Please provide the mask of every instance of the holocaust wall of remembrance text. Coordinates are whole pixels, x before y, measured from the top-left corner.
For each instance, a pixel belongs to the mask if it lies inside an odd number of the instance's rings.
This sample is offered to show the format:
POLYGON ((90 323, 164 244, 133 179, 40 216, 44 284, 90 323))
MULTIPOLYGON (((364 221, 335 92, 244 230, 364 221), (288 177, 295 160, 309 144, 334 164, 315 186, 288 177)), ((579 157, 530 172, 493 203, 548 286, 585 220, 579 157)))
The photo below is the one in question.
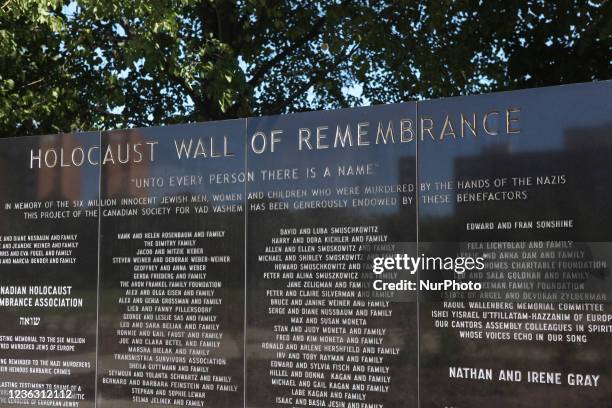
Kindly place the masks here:
POLYGON ((612 396, 612 310, 609 303, 611 242, 612 81, 457 98, 164 127, 0 139, 0 406, 125 407, 332 407, 355 408, 441 407, 605 407, 612 396), (376 255, 397 253, 419 256, 484 256, 486 269, 459 274, 428 271, 410 277, 393 270, 378 278, 372 272, 372 260, 376 255), (482 291, 376 292, 371 283, 380 278, 391 283, 404 279, 473 281, 482 283, 482 291))

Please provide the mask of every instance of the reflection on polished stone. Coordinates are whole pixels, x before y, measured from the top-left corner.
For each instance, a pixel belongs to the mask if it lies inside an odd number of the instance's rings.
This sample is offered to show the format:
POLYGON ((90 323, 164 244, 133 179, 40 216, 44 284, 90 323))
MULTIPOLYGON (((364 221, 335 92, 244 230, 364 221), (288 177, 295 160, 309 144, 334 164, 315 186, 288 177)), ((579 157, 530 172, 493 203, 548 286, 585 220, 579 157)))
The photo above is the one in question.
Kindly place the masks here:
POLYGON ((0 406, 34 406, 57 403, 80 408, 185 406, 270 408, 311 406, 357 408, 444 407, 606 407, 610 398, 612 310, 609 304, 612 220, 609 160, 612 155, 611 81, 495 94, 331 111, 118 131, 54 135, 0 141, 0 406), (376 270, 377 259, 450 259, 455 267, 376 270), (483 268, 464 268, 467 258, 479 259, 483 268))
MULTIPOLYGON (((511 135, 469 137, 419 143, 419 178, 423 186, 419 209, 419 243, 421 251, 433 256, 484 256, 486 269, 458 278, 482 282, 483 290, 475 293, 451 291, 423 294, 420 304, 421 368, 421 399, 423 407, 480 405, 504 407, 552 405, 558 407, 605 406, 611 389, 598 379, 610 376, 610 331, 601 319, 611 311, 608 303, 611 219, 607 208, 612 198, 607 185, 612 125, 605 93, 611 89, 609 83, 542 89, 424 102, 419 105, 419 114, 434 118, 443 118, 450 112, 467 111, 482 115, 505 106, 515 107, 517 132, 511 135)), ((449 278, 438 274, 435 279, 449 278)))

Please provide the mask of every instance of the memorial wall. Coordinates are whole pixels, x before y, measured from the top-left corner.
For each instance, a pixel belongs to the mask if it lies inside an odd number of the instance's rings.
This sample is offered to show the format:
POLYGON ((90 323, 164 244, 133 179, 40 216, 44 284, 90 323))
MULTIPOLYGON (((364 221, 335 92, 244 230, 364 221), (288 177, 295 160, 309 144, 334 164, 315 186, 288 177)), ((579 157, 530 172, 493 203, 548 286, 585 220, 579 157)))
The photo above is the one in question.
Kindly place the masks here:
POLYGON ((612 395, 612 308, 609 303, 611 248, 612 82, 600 82, 467 97, 349 109, 150 128, 0 139, 0 406, 277 408, 283 407, 395 408, 404 407, 606 407, 612 395), (483 259, 483 269, 420 268, 415 274, 389 267, 381 275, 373 269, 374 259, 399 255, 422 259, 483 259))

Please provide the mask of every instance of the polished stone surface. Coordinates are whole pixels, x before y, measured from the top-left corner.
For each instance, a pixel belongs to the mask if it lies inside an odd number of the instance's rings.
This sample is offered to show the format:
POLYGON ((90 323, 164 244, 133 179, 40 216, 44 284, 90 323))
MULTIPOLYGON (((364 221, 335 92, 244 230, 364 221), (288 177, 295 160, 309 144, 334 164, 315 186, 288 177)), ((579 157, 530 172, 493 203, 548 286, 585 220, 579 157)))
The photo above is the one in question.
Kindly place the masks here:
POLYGON ((93 407, 95 382, 97 282, 98 218, 96 214, 74 213, 83 207, 75 203, 83 200, 86 208, 88 200, 97 200, 99 170, 93 167, 69 168, 40 168, 31 162, 31 151, 36 158, 39 151, 79 148, 86 149, 99 143, 99 134, 94 132, 0 140, 0 237, 1 244, 0 286, 9 292, 1 296, 3 301, 26 299, 31 305, 1 306, 0 341, 0 358, 2 362, 0 400, 2 407, 10 404, 11 391, 35 389, 57 391, 69 389, 82 400, 80 407, 93 407), (65 299, 65 304, 55 304, 53 299, 65 299), (12 383, 30 383, 35 385, 27 387, 12 383), (23 288, 24 293, 15 290, 9 288, 23 288))
POLYGON ((390 251, 414 253, 416 238, 416 207, 414 191, 407 191, 415 184, 416 144, 407 131, 416 118, 416 104, 397 104, 377 107, 248 119, 247 136, 252 139, 275 132, 280 140, 274 152, 248 153, 247 170, 255 172, 256 180, 247 185, 250 199, 247 222, 247 406, 254 408, 323 404, 327 406, 349 402, 394 407, 414 407, 417 401, 417 328, 416 299, 377 299, 370 286, 373 279, 369 255, 376 252, 374 245, 396 244, 390 251), (404 185, 407 192, 385 192, 383 187, 404 185), (290 169, 281 181, 274 169, 290 169), (338 134, 353 136, 341 146, 338 134), (263 258, 276 253, 281 256, 263 258))
MULTIPOLYGON (((430 191, 422 192, 419 208, 419 250, 430 256, 456 256, 460 254, 487 254, 488 261, 482 276, 467 273, 464 278, 483 282, 486 288, 470 297, 465 293, 422 294, 420 304, 421 317, 420 392, 423 407, 458 406, 532 407, 547 405, 558 407, 605 406, 610 397, 610 333, 590 333, 588 319, 607 316, 611 310, 608 299, 610 292, 609 265, 612 255, 610 243, 612 224, 609 209, 611 199, 609 186, 612 121, 610 114, 611 82, 427 101, 419 104, 419 115, 442 125, 449 116, 457 136, 447 135, 440 141, 440 129, 434 141, 427 132, 419 147, 419 180, 432 186, 430 191), (463 367, 491 370, 493 379, 452 378, 451 371, 463 367), (577 321, 572 306, 594 302, 602 310, 596 313, 579 312, 577 321), (600 375, 598 386, 577 385, 576 375, 600 375), (465 136, 461 138, 461 114, 470 122, 476 114, 477 137, 464 124, 465 136), (541 373, 561 384, 540 384, 541 378, 530 381, 528 371, 541 373), (521 382, 500 378, 500 370, 521 371, 521 382), (469 322, 462 328, 436 328, 434 324, 444 321, 469 322), (478 312, 478 317, 468 315, 453 319, 452 312, 478 312), (432 318, 432 310, 450 313, 450 318, 432 318), (450 182, 451 188, 435 189, 435 182, 450 182), (461 338, 468 333, 480 332, 485 338, 461 338), (435 202, 434 195, 451 198, 449 203, 435 202), (528 318, 510 317, 512 312, 526 312, 528 318), (565 325, 544 327, 529 327, 528 323, 565 325), (482 125, 488 112, 488 130, 496 135, 488 134, 482 125), (588 261, 604 262, 600 265, 585 266, 588 261), (557 316, 569 312, 569 321, 557 316), (488 326, 512 323, 522 326, 488 326)), ((452 278, 452 273, 435 279, 452 278)))
MULTIPOLYGON (((0 406, 17 390, 71 390, 77 407, 191 406, 268 408, 289 406, 416 407, 566 407, 607 406, 612 390, 610 384, 611 308, 609 304, 612 218, 610 214, 611 81, 503 93, 330 111, 95 133, 79 133, 0 140, 0 362, 0 406), (421 269, 417 275, 372 274, 372 258, 397 253, 428 257, 484 257, 484 270, 461 273, 421 269), (480 292, 444 290, 412 292, 373 291, 373 281, 417 280, 435 283, 448 280, 481 282, 480 292), (54 303, 53 307, 17 305, 28 300, 54 303)), ((35 406, 25 399, 14 406, 35 406)))
POLYGON ((102 150, 111 145, 116 152, 121 145, 141 146, 145 158, 153 152, 154 161, 133 159, 122 165, 117 158, 103 166, 101 181, 102 201, 100 271, 100 332, 98 358, 98 407, 140 406, 169 404, 216 407, 241 406, 243 402, 244 332, 244 184, 211 184, 211 175, 218 171, 242 172, 244 164, 243 122, 238 120, 218 123, 175 126, 102 133, 102 150), (228 140, 226 152, 232 156, 211 157, 218 153, 211 149, 210 138, 214 137, 228 140), (178 160, 177 148, 184 157, 178 160))

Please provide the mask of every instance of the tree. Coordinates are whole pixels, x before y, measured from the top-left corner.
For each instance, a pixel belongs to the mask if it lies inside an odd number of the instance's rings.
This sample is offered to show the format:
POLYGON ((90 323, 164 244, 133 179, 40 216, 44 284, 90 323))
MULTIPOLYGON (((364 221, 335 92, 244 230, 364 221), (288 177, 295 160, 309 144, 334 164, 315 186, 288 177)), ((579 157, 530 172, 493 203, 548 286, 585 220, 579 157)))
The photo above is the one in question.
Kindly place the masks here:
POLYGON ((0 135, 44 133, 62 130, 143 126, 352 106, 368 103, 384 103, 611 78, 612 8, 607 1, 563 0, 552 2, 541 0, 446 1, 356 0, 315 1, 267 0, 108 0, 101 2, 97 0, 5 0, 0 17, 0 135))
POLYGON ((6 136, 35 133, 39 131, 50 131, 55 128, 71 126, 72 121, 66 121, 64 115, 73 107, 78 106, 81 110, 85 105, 85 101, 79 99, 79 95, 65 85, 71 82, 73 73, 67 68, 60 47, 61 41, 60 37, 65 33, 66 27, 60 13, 61 1, 46 2, 28 1, 7 1, 0 4, 0 133, 6 136))

